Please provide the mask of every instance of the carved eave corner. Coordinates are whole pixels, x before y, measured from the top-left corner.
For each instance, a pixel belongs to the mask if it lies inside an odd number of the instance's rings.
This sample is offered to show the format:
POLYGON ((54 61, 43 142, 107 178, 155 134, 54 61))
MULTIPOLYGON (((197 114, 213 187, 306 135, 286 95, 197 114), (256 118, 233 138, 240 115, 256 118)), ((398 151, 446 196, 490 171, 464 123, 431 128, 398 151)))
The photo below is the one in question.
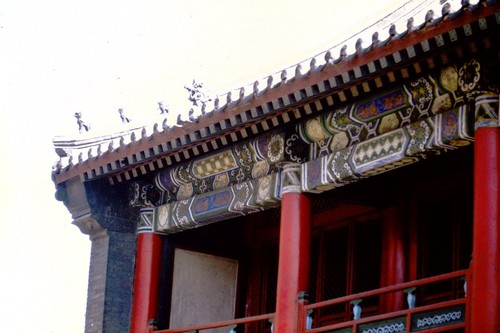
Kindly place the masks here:
POLYGON ((80 177, 73 177, 65 182, 57 185, 56 199, 62 201, 70 213, 73 219, 72 223, 78 227, 82 233, 89 235, 91 239, 92 239, 106 232, 99 224, 95 218, 91 214, 91 208, 89 204, 84 183, 81 181, 80 177))
POLYGON ((91 214, 86 214, 86 215, 75 218, 72 223, 73 224, 78 227, 83 234, 89 235, 90 239, 92 240, 101 236, 106 235, 106 229, 102 228, 97 221, 97 220, 92 217, 91 214))

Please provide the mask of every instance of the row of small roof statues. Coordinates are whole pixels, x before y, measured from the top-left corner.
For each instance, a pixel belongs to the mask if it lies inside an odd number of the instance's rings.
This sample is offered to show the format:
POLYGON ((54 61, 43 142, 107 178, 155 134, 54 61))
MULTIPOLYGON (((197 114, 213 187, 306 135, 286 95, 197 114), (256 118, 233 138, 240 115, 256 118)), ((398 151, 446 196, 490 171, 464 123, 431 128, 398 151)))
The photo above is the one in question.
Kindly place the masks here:
MULTIPOLYGON (((193 80, 192 84, 183 87, 189 92, 188 100, 193 103, 193 107, 201 107, 201 114, 204 114, 205 103, 212 100, 203 92, 203 83, 193 80)), ((82 120, 81 112, 77 112, 75 115, 80 132, 90 130, 90 126, 82 120)), ((443 0, 440 2, 444 4, 441 10, 441 17, 445 17, 451 13, 451 4, 443 0)), ((427 25, 433 22, 434 18, 434 10, 429 10, 425 16, 423 26, 427 25)), ((407 22, 407 30, 403 34, 413 31, 419 27, 414 27, 414 18, 410 17, 407 22)), ((132 120, 125 115, 123 109, 118 109, 122 123, 128 123, 132 120)), ((355 44, 356 53, 360 53, 364 52, 362 45, 362 40, 360 37, 355 44)), ((379 32, 374 32, 372 36, 372 42, 370 48, 374 45, 379 45, 379 32)), ((392 24, 389 29, 390 40, 397 36, 396 25, 392 24)), ((158 102, 160 114, 168 115, 169 111, 161 102, 158 102)), ((333 57, 329 49, 324 55, 325 61, 329 63, 333 62, 333 57)), ((340 49, 340 59, 344 59, 347 55, 347 44, 340 49)), ((194 111, 192 107, 189 113, 189 121, 197 121, 198 118, 194 117, 194 111)), ((470 6, 470 0, 461 0, 462 9, 470 6)), ((282 83, 287 80, 287 72, 285 69, 281 74, 282 83)), ((316 58, 312 58, 310 65, 312 71, 316 66, 316 58)), ((268 88, 272 85, 273 77, 269 75, 267 84, 268 88)), ((258 90, 258 80, 254 84, 254 96, 258 90)), ((177 125, 182 125, 180 113, 177 118, 177 125)), ((296 66, 296 73, 301 71, 301 63, 296 66)), ((229 103, 231 99, 231 91, 226 95, 229 103)), ((244 88, 240 89, 240 99, 244 92, 244 88)), ((215 109, 218 103, 218 97, 214 102, 215 109)))
MULTIPOLYGON (((210 97, 204 92, 203 87, 203 83, 193 80, 192 84, 183 86, 189 93, 188 100, 192 103, 193 107, 189 112, 189 121, 193 122, 198 119, 194 116, 194 107, 199 107, 204 109, 206 102, 211 101, 210 97)), ((82 113, 77 111, 74 115, 77 121, 78 128, 80 133, 85 132, 89 132, 91 128, 90 124, 85 122, 82 117, 82 113)), ((164 102, 158 102, 158 107, 160 111, 160 115, 167 117, 170 112, 169 106, 162 103, 164 102)), ((126 115, 123 108, 119 108, 118 111, 121 120, 123 124, 131 123, 131 118, 126 115)), ((181 126, 183 122, 181 118, 181 114, 179 114, 177 118, 177 124, 181 126)))

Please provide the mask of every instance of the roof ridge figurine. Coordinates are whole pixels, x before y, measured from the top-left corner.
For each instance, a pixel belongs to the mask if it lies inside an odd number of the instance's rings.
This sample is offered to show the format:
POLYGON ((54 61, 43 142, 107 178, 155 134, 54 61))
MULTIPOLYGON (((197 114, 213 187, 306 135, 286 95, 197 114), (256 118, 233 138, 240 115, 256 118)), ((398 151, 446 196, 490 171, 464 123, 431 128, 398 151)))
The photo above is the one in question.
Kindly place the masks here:
POLYGON ((119 114, 121 119, 122 123, 129 123, 131 122, 131 118, 127 117, 127 116, 124 111, 123 108, 119 108, 118 111, 119 114))
POLYGON ((205 92, 203 88, 203 83, 201 82, 197 82, 194 78, 191 84, 192 85, 185 85, 184 87, 189 93, 188 99, 193 103, 193 106, 197 106, 201 107, 201 106, 206 104, 206 102, 211 101, 211 99, 205 92))
POLYGON ((167 105, 164 105, 162 101, 160 101, 156 103, 158 103, 158 107, 161 115, 165 114, 167 116, 170 112, 170 107, 167 103, 167 105))
POLYGON ((79 133, 82 133, 83 129, 86 133, 87 132, 90 130, 90 124, 87 124, 83 121, 81 112, 75 112, 75 114, 74 115, 77 120, 77 123, 79 127, 79 133))

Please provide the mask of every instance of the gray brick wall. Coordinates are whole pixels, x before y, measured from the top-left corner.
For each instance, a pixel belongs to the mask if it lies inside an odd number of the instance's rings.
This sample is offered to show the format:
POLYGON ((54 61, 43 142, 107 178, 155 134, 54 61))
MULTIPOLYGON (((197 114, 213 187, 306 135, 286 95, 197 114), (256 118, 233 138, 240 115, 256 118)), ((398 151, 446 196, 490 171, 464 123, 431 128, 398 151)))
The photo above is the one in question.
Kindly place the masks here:
POLYGON ((129 331, 134 277, 136 240, 135 232, 139 217, 139 208, 130 206, 128 196, 131 184, 120 184, 112 186, 104 179, 84 183, 86 196, 92 217, 102 232, 90 227, 89 233, 92 241, 91 258, 89 277, 88 298, 85 333, 125 333, 129 331))
POLYGON ((135 252, 135 234, 103 230, 90 237, 92 242, 90 264, 85 333, 123 333, 129 331, 132 304, 135 252))
POLYGON ((109 243, 108 258, 106 292, 105 299, 103 333, 118 333, 129 332, 130 326, 130 319, 132 304, 132 298, 134 275, 134 268, 136 241, 135 233, 124 233, 108 231, 109 237, 109 243))

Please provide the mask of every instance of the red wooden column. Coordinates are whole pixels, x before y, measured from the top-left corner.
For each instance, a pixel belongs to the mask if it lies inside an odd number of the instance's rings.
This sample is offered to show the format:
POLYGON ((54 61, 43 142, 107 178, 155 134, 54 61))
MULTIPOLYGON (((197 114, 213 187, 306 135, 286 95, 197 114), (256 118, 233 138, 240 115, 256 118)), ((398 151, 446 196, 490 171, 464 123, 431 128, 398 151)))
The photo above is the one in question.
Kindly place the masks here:
POLYGON ((143 208, 140 214, 141 222, 138 229, 134 284, 133 303, 131 321, 131 333, 145 333, 148 327, 149 321, 157 318, 158 300, 158 291, 160 275, 161 255, 161 250, 162 240, 161 236, 152 232, 152 228, 153 208, 143 208))
MULTIPOLYGON (((405 282, 405 256, 406 258, 403 232, 401 222, 396 208, 391 208, 384 211, 383 242, 382 273, 381 280, 382 286, 390 286, 405 282)), ((404 299, 401 293, 390 293, 384 296, 385 310, 388 312, 405 309, 404 299)))
POLYGON ((283 184, 281 210, 279 256, 276 312, 274 324, 274 333, 295 333, 300 332, 298 318, 299 293, 307 290, 308 284, 310 253, 311 227, 311 200, 306 194, 300 193, 300 165, 286 165, 283 171, 283 184))
POLYGON ((473 248, 471 294, 472 299, 471 316, 471 332, 492 333, 500 333, 500 212, 499 208, 500 198, 499 188, 500 182, 500 127, 483 127, 476 130, 475 139, 474 166, 474 207, 473 248))

